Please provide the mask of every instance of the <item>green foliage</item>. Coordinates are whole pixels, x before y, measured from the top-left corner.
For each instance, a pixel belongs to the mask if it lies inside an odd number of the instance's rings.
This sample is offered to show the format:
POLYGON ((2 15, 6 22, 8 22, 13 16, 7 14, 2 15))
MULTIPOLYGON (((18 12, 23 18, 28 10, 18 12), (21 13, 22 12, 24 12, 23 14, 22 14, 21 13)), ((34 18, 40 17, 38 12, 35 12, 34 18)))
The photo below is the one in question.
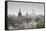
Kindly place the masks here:
POLYGON ((8 26, 12 25, 12 27, 15 23, 16 22, 13 16, 9 16, 11 17, 8 17, 8 26))
MULTIPOLYGON (((8 26, 11 26, 21 28, 19 27, 23 28, 21 27, 25 28, 22 26, 22 22, 24 21, 16 21, 16 17, 14 16, 9 16, 8 19, 8 26), (16 26, 16 24, 17 24, 17 25, 16 26)), ((38 23, 36 27, 37 28, 44 28, 45 26, 44 16, 36 16, 32 18, 37 22, 38 23), (35 18, 36 19, 34 19, 34 18, 35 18)))
POLYGON ((22 27, 19 25, 22 25, 22 21, 16 21, 16 17, 14 16, 9 16, 8 19, 8 26, 13 26, 14 28, 17 27, 22 27), (16 26, 16 24, 17 24, 17 25, 16 26))
POLYGON ((38 23, 36 28, 44 28, 45 26, 45 24, 44 17, 42 16, 35 18, 35 21, 38 23))

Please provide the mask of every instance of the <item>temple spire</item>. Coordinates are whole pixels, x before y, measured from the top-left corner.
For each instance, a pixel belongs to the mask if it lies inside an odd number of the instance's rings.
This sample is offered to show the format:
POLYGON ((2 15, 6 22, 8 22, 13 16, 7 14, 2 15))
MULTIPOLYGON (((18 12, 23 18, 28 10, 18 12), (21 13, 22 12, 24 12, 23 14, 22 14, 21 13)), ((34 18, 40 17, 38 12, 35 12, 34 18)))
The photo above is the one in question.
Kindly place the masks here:
POLYGON ((22 16, 20 7, 19 10, 18 16, 22 16))

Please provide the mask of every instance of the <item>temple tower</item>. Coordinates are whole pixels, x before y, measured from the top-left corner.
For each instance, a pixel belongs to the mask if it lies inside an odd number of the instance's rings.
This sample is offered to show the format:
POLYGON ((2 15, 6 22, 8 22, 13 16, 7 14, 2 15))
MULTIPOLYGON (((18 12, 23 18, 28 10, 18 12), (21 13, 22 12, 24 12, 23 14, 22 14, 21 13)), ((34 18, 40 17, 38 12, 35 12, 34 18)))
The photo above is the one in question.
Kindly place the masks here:
POLYGON ((22 16, 20 7, 19 10, 18 16, 22 16))

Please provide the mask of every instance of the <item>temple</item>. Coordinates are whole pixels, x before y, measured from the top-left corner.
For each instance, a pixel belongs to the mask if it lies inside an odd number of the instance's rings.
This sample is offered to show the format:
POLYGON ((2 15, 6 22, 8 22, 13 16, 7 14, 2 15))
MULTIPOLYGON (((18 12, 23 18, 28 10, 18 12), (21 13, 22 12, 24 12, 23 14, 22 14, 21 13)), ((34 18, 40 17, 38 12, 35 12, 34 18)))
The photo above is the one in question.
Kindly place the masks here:
POLYGON ((32 21, 32 19, 29 15, 28 17, 28 13, 27 11, 26 16, 22 16, 21 9, 19 7, 18 17, 17 15, 16 21, 17 21, 22 24, 20 24, 21 29, 26 28, 36 28, 36 25, 34 24, 38 24, 34 21, 32 21), (22 27, 21 28, 21 26, 22 26, 22 27))

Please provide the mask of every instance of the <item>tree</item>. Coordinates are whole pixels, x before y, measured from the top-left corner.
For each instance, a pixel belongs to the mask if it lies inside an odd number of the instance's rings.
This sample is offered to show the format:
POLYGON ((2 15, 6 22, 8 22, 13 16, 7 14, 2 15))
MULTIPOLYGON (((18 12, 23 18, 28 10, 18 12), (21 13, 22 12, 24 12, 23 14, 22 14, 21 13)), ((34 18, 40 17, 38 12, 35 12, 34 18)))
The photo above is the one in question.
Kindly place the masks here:
POLYGON ((44 28, 45 26, 44 16, 42 20, 42 17, 37 17, 35 20, 38 24, 37 24, 37 28, 44 28), (43 21, 42 21, 43 20, 43 21))

